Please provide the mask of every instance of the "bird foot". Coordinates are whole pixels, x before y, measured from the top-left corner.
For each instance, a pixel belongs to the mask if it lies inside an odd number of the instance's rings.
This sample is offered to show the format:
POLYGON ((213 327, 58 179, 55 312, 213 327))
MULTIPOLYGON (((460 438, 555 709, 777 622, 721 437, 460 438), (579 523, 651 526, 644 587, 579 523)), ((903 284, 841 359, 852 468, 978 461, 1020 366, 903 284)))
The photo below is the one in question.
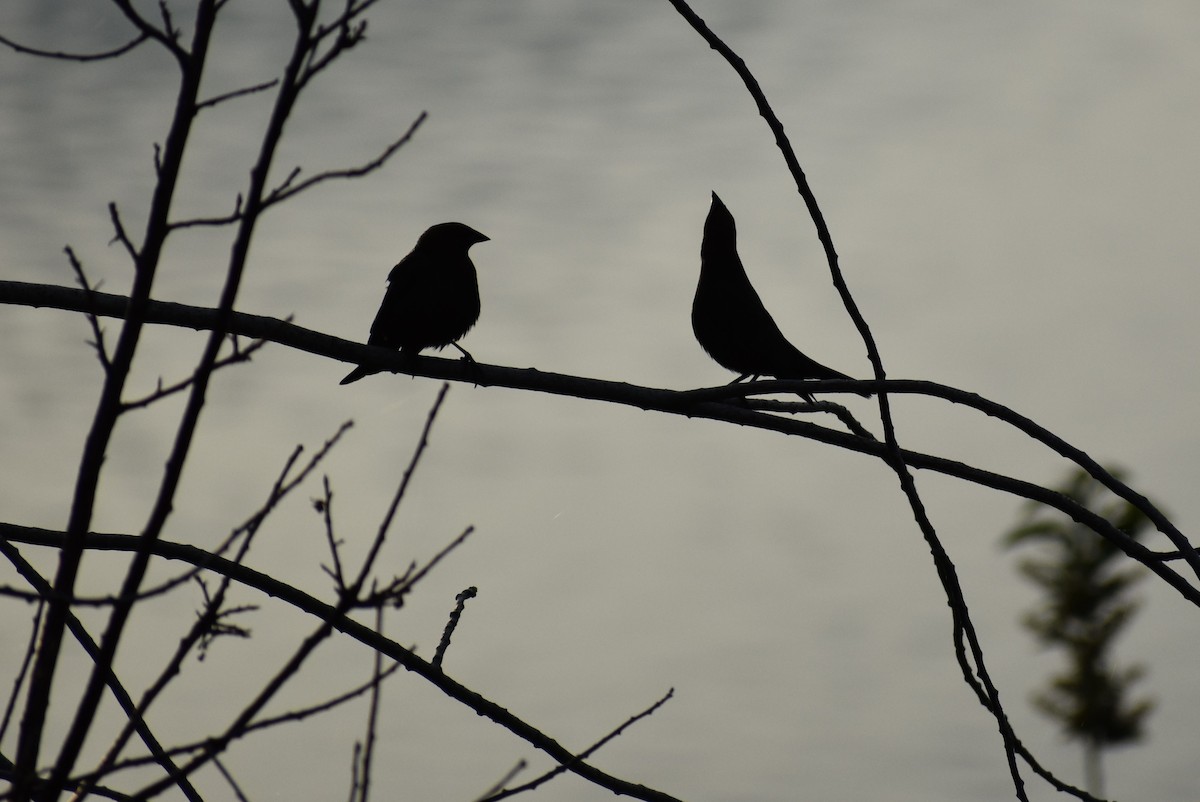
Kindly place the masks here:
POLYGON ((473 377, 473 386, 479 386, 482 376, 482 372, 473 356, 465 349, 455 343, 450 344, 462 353, 462 357, 460 361, 464 361, 468 363, 468 373, 473 377))
POLYGON ((475 363, 476 361, 470 353, 455 342, 449 343, 462 354, 462 359, 471 363, 475 363))

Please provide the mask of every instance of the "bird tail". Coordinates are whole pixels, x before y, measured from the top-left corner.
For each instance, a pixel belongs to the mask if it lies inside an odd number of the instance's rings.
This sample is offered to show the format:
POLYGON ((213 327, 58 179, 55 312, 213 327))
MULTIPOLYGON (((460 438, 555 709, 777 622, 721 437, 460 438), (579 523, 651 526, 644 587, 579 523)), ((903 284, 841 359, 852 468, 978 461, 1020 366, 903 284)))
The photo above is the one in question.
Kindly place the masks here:
POLYGON ((352 372, 346 375, 339 383, 341 385, 345 385, 356 381, 377 371, 360 366, 355 368, 352 372))
MULTIPOLYGON (((802 379, 839 380, 855 381, 855 378, 815 362, 800 353, 800 358, 795 371, 776 374, 775 378, 785 379, 790 378, 802 379)), ((865 398, 871 397, 873 393, 861 390, 855 390, 854 393, 865 398)))
MULTIPOLYGON (((855 381, 854 377, 852 377, 834 370, 828 369, 828 375, 819 377, 825 379, 839 379, 855 381)), ((865 398, 869 398, 874 394, 864 390, 854 390, 855 394, 865 398)))

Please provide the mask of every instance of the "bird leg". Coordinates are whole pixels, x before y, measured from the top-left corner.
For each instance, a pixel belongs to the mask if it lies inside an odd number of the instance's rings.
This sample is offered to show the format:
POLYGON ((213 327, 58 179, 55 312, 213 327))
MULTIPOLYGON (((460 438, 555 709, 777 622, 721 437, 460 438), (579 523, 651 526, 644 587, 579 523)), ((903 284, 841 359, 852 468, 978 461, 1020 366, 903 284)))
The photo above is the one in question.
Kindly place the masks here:
POLYGON ((468 351, 463 348, 456 342, 451 342, 450 345, 457 349, 463 355, 463 359, 469 362, 474 363, 476 362, 473 357, 468 351))
POLYGON ((467 361, 467 366, 468 374, 472 379, 473 386, 479 386, 482 372, 473 356, 467 351, 455 342, 449 343, 463 354, 462 361, 467 361))

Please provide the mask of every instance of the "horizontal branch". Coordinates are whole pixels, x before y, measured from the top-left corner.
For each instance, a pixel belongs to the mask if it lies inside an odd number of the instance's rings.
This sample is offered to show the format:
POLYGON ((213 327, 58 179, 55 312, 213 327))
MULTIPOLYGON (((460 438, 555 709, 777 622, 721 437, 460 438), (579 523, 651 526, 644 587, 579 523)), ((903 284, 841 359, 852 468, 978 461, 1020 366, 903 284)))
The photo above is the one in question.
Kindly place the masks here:
MULTIPOLYGON (((610 402, 648 410, 725 422, 799 436, 885 460, 890 456, 886 443, 805 421, 759 411, 732 402, 745 395, 770 393, 857 392, 866 389, 934 397, 977 410, 1008 424, 1075 463, 1143 511, 1175 545, 1178 552, 1155 552, 1117 529, 1111 523, 1056 491, 1019 479, 928 454, 906 450, 902 452, 906 463, 917 469, 930 470, 1044 504, 1057 509, 1111 541, 1131 557, 1143 563, 1194 604, 1200 605, 1200 590, 1166 564, 1182 557, 1200 576, 1200 555, 1161 511, 1142 496, 1104 470, 1094 459, 1011 409, 969 392, 932 382, 913 380, 857 381, 843 380, 800 381, 780 380, 679 391, 542 371, 422 356, 413 359, 392 350, 370 346, 297 326, 277 318, 235 312, 225 326, 230 333, 269 341, 331 359, 397 373, 610 402)), ((58 286, 0 280, 0 303, 52 308, 123 318, 128 300, 123 296, 58 286)), ((209 331, 217 325, 217 310, 161 301, 150 301, 145 322, 209 331)))
POLYGON ((132 50, 150 38, 149 34, 143 31, 133 39, 122 45, 109 50, 95 53, 73 53, 61 51, 54 51, 35 48, 21 44, 4 36, 0 35, 0 43, 9 47, 18 53, 59 60, 82 62, 87 62, 111 59, 117 58, 132 50))
MULTIPOLYGON (((250 568, 193 546, 157 540, 148 543, 142 538, 133 535, 88 533, 83 547, 90 550, 128 552, 148 547, 154 556, 180 561, 208 570, 282 601, 329 624, 335 629, 401 664, 405 669, 422 677, 448 696, 513 733, 583 778, 613 792, 653 802, 678 802, 674 797, 647 787, 619 779, 586 763, 555 740, 502 707, 446 675, 442 670, 404 647, 301 590, 250 568)), ((62 549, 66 541, 64 532, 0 523, 0 537, 14 542, 62 549)))

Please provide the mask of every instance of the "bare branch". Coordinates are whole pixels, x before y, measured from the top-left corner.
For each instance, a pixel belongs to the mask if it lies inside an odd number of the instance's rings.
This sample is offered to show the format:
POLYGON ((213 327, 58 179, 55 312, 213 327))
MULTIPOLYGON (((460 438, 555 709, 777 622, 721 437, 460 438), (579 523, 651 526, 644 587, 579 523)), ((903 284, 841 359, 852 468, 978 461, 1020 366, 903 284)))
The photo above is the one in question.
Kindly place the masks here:
POLYGON ((279 84, 278 78, 240 89, 224 93, 200 102, 196 105, 196 111, 198 112, 206 108, 212 107, 229 100, 246 96, 262 92, 272 88, 279 84))
MULTIPOLYGON (((383 655, 376 651, 373 655, 373 665, 369 708, 365 739, 361 754, 361 771, 357 772, 359 778, 357 798, 358 802, 368 802, 377 733, 383 674, 383 655)), ((384 607, 376 608, 375 625, 376 631, 382 633, 383 627, 384 607)))
MULTIPOLYGON (((883 389, 877 397, 884 433, 886 452, 880 456, 894 471, 920 531, 930 550, 935 567, 952 611, 956 655, 965 680, 998 723, 1017 799, 1028 800, 1017 760, 1021 745, 1008 719, 985 664, 982 650, 954 565, 939 538, 918 491, 904 451, 898 442, 887 392, 883 389)), ((742 59, 696 15, 685 0, 669 0, 674 7, 703 39, 726 60, 742 80, 775 138, 778 147, 805 203, 825 252, 832 280, 865 346, 877 380, 886 379, 883 362, 873 335, 845 281, 829 229, 783 127, 753 75, 742 59)))
MULTIPOLYGON (((109 242, 118 242, 122 244, 136 265, 140 263, 140 254, 128 236, 125 230, 117 207, 114 202, 110 202, 108 206, 115 233, 113 239, 109 242)), ((161 170, 161 165, 157 164, 158 159, 156 154, 156 169, 161 170)))
POLYGON ((243 221, 243 198, 240 192, 235 199, 234 209, 230 214, 208 218, 192 218, 170 223, 168 227, 172 230, 196 227, 216 227, 234 224, 243 221))
POLYGON ((354 47, 364 40, 367 27, 366 20, 356 20, 378 0, 346 0, 345 7, 339 16, 327 24, 319 25, 313 38, 308 60, 301 78, 301 86, 305 84, 331 64, 341 53, 354 47), (324 53, 319 52, 320 44, 331 36, 335 38, 324 53))
POLYGON ((376 158, 358 167, 326 171, 305 180, 293 186, 293 182, 300 175, 300 168, 294 168, 285 181, 269 193, 264 202, 264 208, 274 205, 325 181, 337 179, 351 179, 364 176, 382 167, 392 155, 407 143, 427 118, 427 112, 422 111, 402 136, 393 142, 376 158))
MULTIPOLYGON (((359 575, 348 590, 355 595, 364 586, 376 559, 384 543, 393 519, 403 499, 412 476, 428 443, 428 438, 445 397, 449 389, 449 383, 443 383, 427 417, 416 447, 404 471, 400 482, 359 571, 359 575)), ((404 586, 411 587, 411 581, 404 586)))
MULTIPOLYGON (((223 555, 241 538, 242 545, 234 560, 240 562, 248 548, 252 539, 265 519, 284 498, 304 481, 311 472, 320 464, 344 433, 353 425, 348 421, 341 425, 335 434, 325 442, 296 476, 289 477, 289 473, 303 450, 303 446, 297 446, 290 456, 265 503, 245 521, 233 529, 212 552, 217 555, 223 555)), ((155 586, 140 591, 136 600, 141 601, 164 594, 194 579, 204 569, 200 567, 188 570, 155 586)), ((23 591, 0 585, 0 595, 35 603, 50 597, 52 592, 39 587, 33 591, 23 591)), ((117 602, 117 597, 110 595, 95 597, 74 595, 67 600, 74 606, 111 606, 117 602)))
MULTIPOLYGON (((885 453, 880 442, 714 400, 773 393, 880 392, 921 395, 972 408, 1025 434, 1086 471, 1114 493, 1144 512, 1178 550, 1169 552, 1155 551, 1133 540, 1097 516, 1044 487, 949 460, 908 450, 903 451, 907 464, 948 475, 1048 505, 1089 526, 1149 567, 1191 602, 1200 605, 1200 591, 1162 564, 1182 557, 1200 577, 1200 554, 1165 514, 1148 499, 1111 474, 1085 452, 1010 408, 970 392, 928 381, 912 380, 860 381, 848 380, 797 381, 774 380, 681 391, 646 387, 542 371, 478 363, 470 367, 457 360, 420 356, 412 360, 390 350, 360 344, 263 316, 234 312, 227 323, 227 330, 351 364, 363 364, 398 373, 617 403, 644 409, 711 419, 800 436, 877 457, 885 453)), ((0 280, 0 302, 84 312, 90 308, 82 292, 74 288, 0 280)), ((151 300, 146 311, 146 322, 208 330, 218 323, 215 309, 151 300)), ((94 310, 101 316, 124 317, 127 303, 126 297, 96 292, 94 310)))
POLYGON ((166 0, 158 0, 158 4, 160 15, 162 22, 162 29, 166 36, 173 41, 178 41, 180 36, 180 32, 174 23, 168 6, 166 0))
MULTIPOLYGON (((176 772, 177 768, 143 718, 128 692, 111 668, 106 674, 106 681, 110 691, 127 718, 129 730, 137 733, 150 752, 147 762, 158 764, 169 774, 176 772)), ((42 596, 42 602, 54 592, 49 582, 6 540, 0 538, 0 550, 14 567, 42 596)), ((66 625, 78 643, 92 659, 96 660, 99 653, 98 647, 76 615, 69 612, 66 625)), ((179 786, 183 794, 192 802, 199 802, 200 798, 189 782, 184 777, 179 786)), ((113 793, 106 790, 97 789, 100 795, 116 798, 113 793)))
POLYGON ((405 575, 397 578, 383 589, 372 593, 361 601, 362 606, 374 607, 387 604, 397 607, 402 606, 404 598, 431 570, 460 545, 474 532, 474 527, 468 526, 465 530, 436 554, 428 563, 418 570, 411 565, 405 575))
MULTIPOLYGON (((210 595, 207 587, 197 575, 206 567, 199 565, 161 586, 174 586, 196 575, 205 598, 205 605, 189 632, 182 638, 156 679, 144 693, 138 707, 139 721, 167 685, 179 672, 184 661, 194 648, 198 648, 202 660, 215 638, 225 635, 245 637, 248 633, 245 629, 229 622, 231 618, 253 609, 249 604, 226 609, 225 601, 231 579, 224 576, 216 592, 210 595)), ((241 536, 242 542, 232 561, 238 565, 244 559, 261 524, 286 496, 303 482, 324 459, 351 424, 345 422, 313 455, 297 474, 291 474, 304 448, 297 446, 288 457, 264 504, 240 526, 235 529, 213 555, 220 555, 241 536)), ((96 772, 96 777, 100 778, 115 765, 133 730, 127 725, 114 740, 96 772)), ((172 765, 169 776, 181 784, 187 785, 187 773, 172 765)))
MULTIPOLYGON (((135 256, 136 268, 126 310, 127 317, 117 341, 79 461, 67 521, 68 540, 60 554, 41 643, 36 657, 17 746, 14 788, 19 799, 28 796, 36 782, 49 701, 61 655, 61 647, 70 616, 68 597, 72 595, 80 573, 84 539, 91 523, 97 499, 100 477, 120 413, 120 399, 140 342, 144 318, 168 230, 166 226, 194 116, 194 107, 215 16, 214 0, 200 0, 196 4, 196 20, 190 55, 173 42, 169 44, 181 68, 175 105, 141 252, 132 249, 126 236, 126 245, 135 256)), ((113 608, 88 679, 74 709, 73 721, 63 738, 42 796, 52 796, 73 772, 105 686, 125 618, 119 606, 113 608)), ((144 22, 133 10, 129 0, 113 0, 140 29, 144 22)), ((140 554, 130 562, 130 572, 137 574, 143 559, 140 554)), ((148 526, 146 540, 153 540, 154 530, 148 526)), ((111 210, 121 231, 114 205, 111 210)))
MULTIPOLYGON (((376 684, 376 680, 372 679, 333 698, 301 708, 292 710, 270 717, 256 720, 248 725, 238 737, 245 737, 255 732, 264 730, 288 723, 300 722, 338 707, 367 693, 376 684)), ((151 758, 141 756, 123 759, 108 769, 108 773, 146 766, 154 762, 151 758)), ((205 738, 194 742, 178 745, 166 750, 170 758, 196 752, 204 748, 209 739, 205 738)), ((397 663, 384 670, 378 681, 382 682, 399 671, 403 666, 397 663)), ((92 782, 98 780, 100 775, 96 770, 76 779, 80 781, 92 782)))
MULTIPOLYGON (((155 391, 139 399, 122 403, 122 410, 127 411, 146 407, 165 398, 185 390, 193 385, 197 378, 195 374, 168 386, 162 386, 161 379, 155 391)), ((213 365, 213 371, 232 365, 250 361, 254 353, 266 345, 268 341, 263 339, 256 339, 245 348, 235 347, 233 351, 227 356, 217 360, 213 365)))
MULTIPOLYGON (((69 776, 95 720, 102 689, 100 669, 111 660, 125 634, 138 593, 150 566, 150 545, 160 537, 173 510, 180 482, 206 402, 209 384, 246 269, 251 242, 262 207, 266 178, 298 96, 297 78, 302 68, 307 30, 297 31, 297 45, 284 69, 277 96, 260 139, 258 153, 249 171, 245 216, 237 225, 218 301, 218 325, 209 334, 196 369, 145 524, 141 530, 141 546, 125 570, 118 602, 111 610, 100 644, 102 654, 83 687, 51 776, 52 788, 69 776)), ((163 169, 154 195, 145 247, 150 254, 140 265, 136 281, 148 302, 150 272, 169 234, 170 199, 190 130, 195 121, 200 81, 217 11, 216 0, 200 0, 196 5, 192 53, 182 60, 181 87, 163 169)), ((265 704, 324 638, 315 633, 243 715, 254 715, 256 704, 265 704)), ((23 776, 32 777, 44 714, 39 714, 36 731, 23 732, 20 769, 23 776)), ((112 425, 106 424, 104 437, 90 440, 87 460, 102 460, 112 425)), ((102 407, 119 409, 121 381, 106 384, 102 407)), ((184 770, 185 774, 220 752, 225 747, 220 741, 184 770)), ((79 537, 90 519, 90 506, 86 517, 72 516, 72 533, 79 537)), ((70 579, 73 583, 80 554, 74 549, 63 554, 73 563, 70 579)), ((165 31, 174 36, 174 27, 165 4, 161 6, 165 31)), ((48 695, 50 675, 47 671, 38 690, 48 695)), ((95 485, 90 472, 80 474, 87 477, 88 492, 94 496, 95 485)), ((46 665, 58 661, 56 650, 46 656, 46 665)))
POLYGON ((0 743, 2 743, 10 722, 14 710, 26 677, 34 656, 43 618, 45 599, 39 599, 36 604, 29 637, 21 664, 13 680, 13 686, 6 704, 3 716, 0 720, 0 743))
MULTIPOLYGON (((574 761, 578 757, 555 740, 496 703, 469 689, 408 649, 348 616, 343 611, 275 578, 193 546, 158 539, 147 545, 155 556, 187 562, 264 593, 328 623, 335 629, 394 660, 407 670, 420 676, 447 696, 503 727, 560 763, 574 761)), ((649 802, 673 802, 675 798, 667 794, 614 777, 583 761, 569 766, 570 771, 603 788, 649 802)), ((64 533, 0 523, 0 535, 11 541, 61 547, 66 541, 64 533)), ((88 534, 84 542, 88 549, 134 552, 146 545, 143 538, 129 535, 88 534)), ((215 754, 229 744, 222 736, 204 743, 213 745, 215 754)), ((198 766, 181 767, 186 774, 198 766)), ((226 734, 232 734, 236 728, 231 725, 226 734)), ((161 783, 143 790, 154 791, 161 783)))
MULTIPOLYGON (((111 371, 111 364, 104 338, 104 332, 99 323, 96 313, 92 310, 85 313, 93 334, 93 339, 90 343, 94 349, 105 373, 111 371)), ((70 245, 64 248, 77 281, 89 299, 94 301, 94 289, 88 280, 81 264, 70 245)))
POLYGON ((521 759, 482 795, 476 798, 475 802, 484 802, 503 790, 507 784, 517 777, 522 772, 527 768, 528 764, 524 759, 521 759))
POLYGON ((147 33, 143 32, 129 42, 113 49, 96 53, 87 54, 45 50, 22 45, 0 34, 0 43, 9 47, 18 53, 51 59, 80 62, 90 62, 117 58, 131 51, 151 37, 147 33))
MULTIPOLYGON (((633 716, 595 743, 576 756, 573 762, 584 761, 635 723, 650 716, 673 697, 674 689, 670 688, 665 695, 648 708, 633 716)), ((484 797, 480 802, 492 802, 532 790, 571 769, 571 762, 561 764, 550 771, 520 786, 510 789, 503 789, 492 795, 484 797)))
POLYGON ((475 597, 478 592, 476 587, 471 586, 456 595, 456 605, 450 615, 432 660, 433 665, 440 667, 443 661, 445 653, 450 643, 453 633, 457 627, 464 609, 467 600, 475 597))
POLYGON ((746 398, 744 403, 747 408, 762 411, 796 414, 812 412, 824 412, 832 414, 839 418, 850 432, 858 436, 870 439, 876 439, 873 434, 862 425, 846 407, 835 402, 826 401, 806 402, 787 401, 774 399, 768 399, 746 398))
POLYGON ((219 758, 214 758, 213 762, 218 771, 230 786, 238 802, 250 802, 232 775, 219 758))
POLYGON ((210 593, 207 584, 201 575, 194 578, 201 591, 204 601, 203 611, 197 614, 198 621, 195 627, 195 636, 184 637, 183 641, 196 645, 199 655, 199 660, 203 660, 209 649, 217 638, 228 636, 239 638, 250 638, 251 629, 230 622, 233 618, 259 609, 258 605, 244 605, 227 608, 223 607, 223 596, 217 596, 210 593))
POLYGON ((167 29, 160 29, 151 24, 134 9, 130 0, 111 0, 117 7, 134 26, 143 37, 155 40, 170 52, 181 65, 191 56, 178 42, 179 32, 169 26, 169 15, 160 7, 162 14, 168 21, 167 29))

